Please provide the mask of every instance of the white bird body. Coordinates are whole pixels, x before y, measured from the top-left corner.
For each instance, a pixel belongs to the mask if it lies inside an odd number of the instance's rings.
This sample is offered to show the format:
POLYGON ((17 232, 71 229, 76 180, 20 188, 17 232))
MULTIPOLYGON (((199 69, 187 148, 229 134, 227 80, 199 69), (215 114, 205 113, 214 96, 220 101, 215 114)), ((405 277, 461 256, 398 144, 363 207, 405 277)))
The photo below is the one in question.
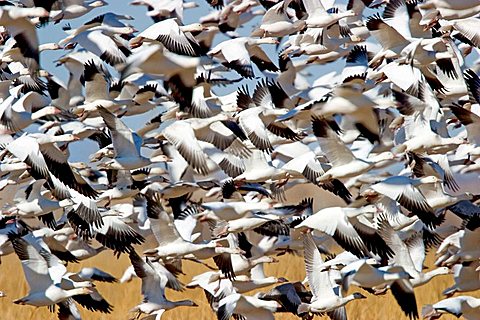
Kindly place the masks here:
POLYGON ((479 319, 480 313, 480 299, 469 296, 456 296, 458 297, 448 298, 440 301, 432 305, 428 305, 424 307, 423 314, 424 319, 435 319, 443 314, 448 313, 456 316, 457 317, 463 316, 466 320, 474 320, 479 319))
POLYGON ((95 0, 90 2, 76 1, 65 1, 65 7, 60 10, 51 12, 51 17, 53 21, 68 20, 74 19, 84 15, 96 8, 101 7, 107 4, 104 0, 95 0))
POLYGON ((246 296, 239 294, 231 294, 219 301, 219 308, 217 312, 219 318, 224 319, 229 318, 231 314, 236 313, 244 316, 248 319, 266 319, 273 320, 274 318, 273 313, 279 308, 279 304, 275 301, 265 301, 252 296, 246 296))
POLYGON ((202 205, 205 208, 212 211, 212 214, 219 219, 224 220, 233 220, 241 218, 250 212, 255 211, 259 211, 268 209, 272 207, 271 203, 263 202, 209 202, 202 205))
MULTIPOLYGON (((49 252, 42 252, 43 256, 39 252, 41 244, 38 250, 36 244, 32 244, 28 241, 16 235, 12 240, 15 251, 21 260, 26 279, 29 284, 30 290, 28 295, 22 298, 15 300, 14 303, 23 305, 26 304, 36 306, 50 306, 65 300, 76 295, 81 295, 90 294, 91 290, 87 287, 79 288, 74 288, 70 290, 66 290, 60 287, 59 284, 66 271, 66 267, 59 263, 58 259, 49 252), (48 267, 46 259, 49 259, 49 263, 50 267, 48 267)), ((30 240, 32 240, 31 234, 26 236, 30 240)))

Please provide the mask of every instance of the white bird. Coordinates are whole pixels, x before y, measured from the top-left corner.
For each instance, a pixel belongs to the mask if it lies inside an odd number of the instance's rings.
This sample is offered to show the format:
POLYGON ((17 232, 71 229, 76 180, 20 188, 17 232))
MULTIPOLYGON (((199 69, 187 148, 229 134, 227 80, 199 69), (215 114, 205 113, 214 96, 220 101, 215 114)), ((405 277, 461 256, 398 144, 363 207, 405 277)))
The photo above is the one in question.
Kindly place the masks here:
POLYGON ((132 250, 129 255, 133 267, 136 274, 142 281, 142 290, 144 298, 143 302, 131 310, 133 312, 144 313, 149 315, 152 314, 159 316, 165 311, 181 306, 198 306, 192 300, 170 301, 165 298, 165 289, 168 279, 164 276, 157 272, 155 267, 147 258, 143 259, 136 252, 132 250))
POLYGON ((107 2, 103 0, 94 0, 90 1, 76 0, 66 0, 68 1, 63 1, 60 10, 53 10, 50 12, 50 16, 53 21, 58 22, 62 20, 69 20, 77 18, 82 16, 88 13, 94 9, 107 5, 107 2))
POLYGON ((386 160, 390 160, 394 158, 393 154, 388 151, 366 160, 356 158, 352 152, 339 138, 330 125, 336 125, 324 119, 325 118, 314 117, 312 120, 312 125, 314 134, 317 138, 321 149, 326 155, 332 165, 333 166, 317 179, 320 182, 328 181, 334 179, 346 178, 355 176, 365 172, 370 169, 374 168, 377 163, 386 160))
POLYGON ((169 51, 179 54, 191 56, 199 56, 202 52, 200 45, 190 32, 202 31, 204 27, 201 24, 197 23, 185 26, 179 25, 176 19, 167 19, 152 25, 143 31, 130 41, 132 49, 133 48, 139 47, 145 39, 152 41, 156 40, 162 43, 169 51))
POLYGON ((115 65, 126 62, 127 57, 124 52, 129 52, 129 48, 124 48, 122 43, 114 37, 118 34, 130 34, 134 32, 133 27, 111 27, 107 25, 102 25, 91 28, 84 31, 80 29, 78 34, 73 34, 62 40, 59 44, 66 46, 78 43, 80 46, 99 57, 111 65, 115 65))
POLYGON ((274 37, 281 37, 289 35, 302 30, 306 28, 306 23, 304 20, 300 20, 294 21, 288 16, 287 11, 288 6, 293 0, 284 0, 279 2, 270 8, 265 14, 262 18, 261 24, 257 29, 252 32, 251 36, 274 37))
POLYGON ((322 271, 321 266, 323 260, 311 235, 308 234, 303 237, 304 245, 304 255, 306 272, 309 285, 313 295, 312 299, 310 303, 302 303, 298 308, 298 313, 315 312, 329 313, 331 317, 338 318, 336 317, 342 314, 345 316, 346 312, 344 306, 348 303, 356 299, 363 299, 367 298, 360 293, 356 292, 343 298, 337 288, 332 283, 328 271, 322 271))
POLYGON ((246 317, 248 319, 264 319, 273 320, 274 316, 273 314, 277 309, 281 307, 276 301, 267 301, 259 299, 255 297, 238 294, 231 294, 221 300, 218 305, 217 317, 222 320, 229 319, 236 314, 246 317))
POLYGON ((328 12, 324 7, 321 0, 303 0, 308 16, 305 21, 308 28, 326 28, 337 22, 342 19, 356 15, 351 9, 345 12, 338 12, 336 13, 332 12, 328 12))
POLYGON ((49 262, 51 265, 51 254, 40 249, 40 252, 32 245, 18 235, 12 235, 11 239, 15 251, 17 255, 22 262, 22 266, 28 283, 30 288, 29 294, 22 298, 14 300, 14 303, 23 305, 27 304, 35 306, 50 306, 68 299, 76 295, 83 295, 90 294, 92 291, 87 287, 74 288, 66 291, 55 284, 60 283, 61 279, 65 272, 65 267, 61 264, 49 267, 49 262))
POLYGON ((441 314, 451 314, 457 317, 463 317, 468 320, 474 320, 479 318, 480 314, 480 299, 469 296, 456 296, 458 297, 448 298, 440 301, 432 305, 426 305, 422 311, 423 319, 437 319, 443 315, 441 314))
POLYGON ((97 108, 110 132, 115 152, 115 158, 105 163, 104 166, 107 168, 122 170, 129 170, 136 169, 147 166, 154 161, 166 161, 167 157, 163 156, 158 157, 155 159, 151 159, 141 156, 141 152, 142 138, 125 125, 124 123, 113 114, 101 106, 98 106, 97 108))
POLYGON ((387 220, 382 220, 380 223, 380 234, 385 240, 387 244, 391 247, 395 254, 393 260, 395 265, 401 266, 412 278, 410 281, 413 287, 424 285, 437 276, 449 274, 450 270, 446 267, 440 267, 423 273, 422 270, 418 270, 415 266, 414 260, 424 258, 424 256, 419 257, 417 254, 416 246, 419 246, 418 241, 423 241, 423 238, 414 238, 413 243, 410 244, 410 249, 407 245, 398 235, 395 230, 391 227, 387 220))
POLYGON ((266 54, 259 46, 261 44, 275 44, 279 42, 273 37, 262 38, 242 37, 225 41, 212 48, 207 54, 212 57, 220 60, 223 65, 234 70, 246 78, 254 78, 254 71, 252 66, 252 62, 256 64, 261 71, 269 70, 270 71, 278 71, 278 69, 266 54))
POLYGON ((15 40, 23 52, 28 52, 28 63, 34 70, 38 70, 39 66, 39 44, 37 35, 34 24, 29 21, 27 17, 48 17, 49 13, 45 9, 40 7, 28 8, 23 8, 14 6, 10 6, 3 6, 0 15, 0 23, 7 28, 9 33, 15 40))
POLYGON ((430 184, 439 182, 439 179, 434 176, 430 176, 417 179, 413 179, 403 176, 393 176, 374 184, 369 187, 379 194, 384 195, 397 202, 402 206, 416 214, 426 225, 435 225, 440 222, 425 197, 419 189, 418 187, 423 184, 430 184))

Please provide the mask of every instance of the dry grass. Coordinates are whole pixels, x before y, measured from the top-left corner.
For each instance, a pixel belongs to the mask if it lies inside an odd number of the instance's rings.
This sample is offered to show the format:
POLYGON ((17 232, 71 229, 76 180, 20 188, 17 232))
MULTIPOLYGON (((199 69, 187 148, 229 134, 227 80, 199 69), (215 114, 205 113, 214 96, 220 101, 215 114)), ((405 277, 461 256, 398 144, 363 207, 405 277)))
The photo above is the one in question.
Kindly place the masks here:
MULTIPOLYGON (((0 310, 2 310, 2 319, 20 319, 24 320, 51 319, 56 319, 56 315, 49 312, 47 308, 36 308, 29 306, 21 306, 13 304, 12 300, 24 296, 28 290, 19 261, 15 255, 10 255, 2 259, 0 289, 7 293, 7 297, 0 300, 0 310)), ((130 319, 132 315, 129 310, 141 301, 140 288, 140 280, 136 279, 130 283, 122 284, 106 284, 98 283, 98 289, 114 307, 114 311, 110 315, 106 315, 80 310, 86 319, 98 320, 105 319, 130 319)), ((347 306, 349 318, 357 320, 368 319, 406 319, 390 293, 382 296, 369 296, 367 300, 354 301, 347 306)), ((192 290, 188 289, 184 294, 171 291, 167 292, 167 297, 172 300, 191 298, 199 304, 198 308, 183 307, 167 312, 162 318, 167 319, 184 319, 192 315, 198 320, 216 319, 206 302, 203 292, 199 289, 192 290)), ((129 263, 128 257, 124 255, 118 260, 109 252, 105 252, 83 264, 70 264, 68 269, 74 271, 78 270, 83 266, 95 266, 111 273, 119 278, 129 263)), ((270 275, 281 275, 292 281, 302 280, 305 275, 302 257, 290 256, 282 256, 279 263, 267 266, 266 273, 270 275)), ((429 284, 415 290, 420 311, 422 305, 435 302, 441 299, 441 292, 453 282, 450 276, 439 276, 429 284)), ((185 283, 194 275, 206 271, 205 267, 186 261, 184 270, 187 274, 180 279, 185 283)), ((286 315, 277 315, 276 319, 298 319, 297 317, 286 315)), ((445 316, 441 319, 456 319, 453 317, 445 316)), ((476 292, 472 294, 478 297, 480 293, 476 292)), ((431 263, 431 256, 428 261, 431 263)))

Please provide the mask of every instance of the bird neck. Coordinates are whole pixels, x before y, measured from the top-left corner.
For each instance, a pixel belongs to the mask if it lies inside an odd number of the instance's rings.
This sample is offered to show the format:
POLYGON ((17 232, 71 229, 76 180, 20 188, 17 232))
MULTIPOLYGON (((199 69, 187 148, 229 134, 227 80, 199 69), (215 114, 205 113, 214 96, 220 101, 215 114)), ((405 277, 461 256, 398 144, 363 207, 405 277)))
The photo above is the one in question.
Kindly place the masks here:
POLYGON ((45 107, 35 112, 33 112, 31 116, 32 120, 36 120, 41 118, 45 116, 55 114, 57 110, 55 107, 45 107))
POLYGON ((385 273, 384 278, 385 281, 389 281, 398 280, 404 278, 406 278, 400 273, 385 273))
POLYGON ((426 278, 431 279, 434 277, 441 275, 445 275, 449 273, 448 269, 442 268, 436 268, 436 269, 426 272, 425 275, 426 278))
POLYGON ((467 301, 468 305, 473 309, 476 309, 480 307, 480 299, 478 298, 469 297, 469 299, 467 301))
POLYGON ((368 206, 366 207, 354 208, 343 208, 344 211, 347 216, 347 217, 352 218, 356 217, 364 213, 373 212, 373 213, 377 211, 372 209, 368 206))
POLYGON ((278 279, 274 277, 265 277, 267 278, 259 279, 254 279, 255 283, 260 284, 274 284, 278 282, 278 279))
POLYGON ((73 136, 70 134, 65 134, 61 135, 54 135, 49 137, 49 138, 51 142, 70 142, 74 140, 74 136, 73 136))
POLYGON ((258 306, 268 310, 272 312, 276 312, 279 308, 279 306, 277 302, 275 301, 270 301, 258 299, 258 301, 259 303, 256 304, 262 304, 258 306))
POLYGON ((178 306, 192 306, 196 305, 192 302, 194 301, 188 300, 182 300, 174 302, 175 305, 178 306))
POLYGON ((250 260, 252 265, 258 265, 258 264, 270 262, 270 258, 267 256, 261 256, 261 257, 254 259, 250 260))
POLYGON ((347 297, 339 298, 344 301, 342 301, 342 305, 346 305, 345 304, 356 299, 356 296, 353 294, 349 294, 351 295, 345 296, 347 297))
POLYGON ((80 288, 76 288, 69 290, 64 291, 66 292, 67 299, 68 298, 78 295, 84 295, 89 293, 89 291, 84 287, 80 288))

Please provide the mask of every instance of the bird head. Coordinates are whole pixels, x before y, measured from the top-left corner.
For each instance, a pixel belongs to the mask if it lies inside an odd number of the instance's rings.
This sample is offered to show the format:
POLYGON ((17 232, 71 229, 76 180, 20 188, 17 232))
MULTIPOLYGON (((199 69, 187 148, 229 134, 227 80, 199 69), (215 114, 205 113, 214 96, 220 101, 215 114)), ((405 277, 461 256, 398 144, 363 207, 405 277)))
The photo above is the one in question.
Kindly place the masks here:
POLYGON ((367 297, 362 294, 358 292, 357 292, 353 293, 354 300, 355 299, 366 299, 367 297))

